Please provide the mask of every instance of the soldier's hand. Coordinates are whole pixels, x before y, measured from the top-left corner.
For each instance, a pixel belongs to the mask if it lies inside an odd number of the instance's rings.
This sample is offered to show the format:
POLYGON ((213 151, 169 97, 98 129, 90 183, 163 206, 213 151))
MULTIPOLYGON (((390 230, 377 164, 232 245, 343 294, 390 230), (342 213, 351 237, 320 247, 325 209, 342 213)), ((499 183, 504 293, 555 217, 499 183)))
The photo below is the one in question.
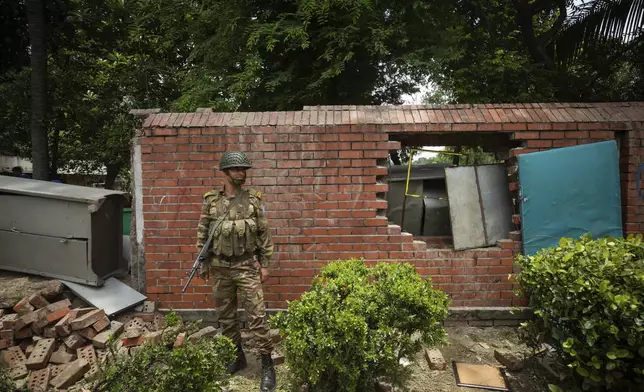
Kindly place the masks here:
POLYGON ((209 279, 210 276, 209 269, 208 267, 200 267, 199 273, 199 277, 202 279, 206 280, 209 279))
POLYGON ((260 268, 260 282, 263 283, 269 279, 270 274, 267 268, 262 268, 264 267, 260 268))

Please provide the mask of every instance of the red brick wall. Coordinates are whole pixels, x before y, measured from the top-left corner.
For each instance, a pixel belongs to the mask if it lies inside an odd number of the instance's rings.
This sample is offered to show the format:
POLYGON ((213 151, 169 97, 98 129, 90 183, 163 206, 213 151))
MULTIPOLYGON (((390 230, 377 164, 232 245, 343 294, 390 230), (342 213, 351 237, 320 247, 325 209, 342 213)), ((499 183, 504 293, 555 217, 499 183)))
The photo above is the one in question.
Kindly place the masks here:
POLYGON ((212 308, 211 287, 196 278, 186 293, 181 293, 181 287, 196 255, 194 243, 201 196, 221 182, 213 170, 222 152, 228 149, 246 150, 255 168, 249 172, 248 185, 264 192, 276 250, 270 280, 264 288, 268 308, 284 308, 287 300, 296 299, 306 290, 313 276, 329 261, 357 257, 372 261, 385 260, 412 262, 421 274, 432 277, 438 287, 450 294, 454 306, 506 306, 523 304, 512 294, 513 284, 506 279, 513 270, 513 257, 521 249, 520 232, 513 232, 510 239, 500 241, 497 247, 463 251, 431 249, 387 221, 385 200, 387 168, 382 166, 390 150, 400 148, 399 142, 389 141, 389 134, 400 132, 443 132, 506 131, 526 146, 511 151, 511 155, 615 138, 615 130, 620 131, 622 184, 625 229, 632 233, 644 231, 644 206, 635 193, 634 174, 642 160, 642 131, 627 131, 634 124, 614 123, 516 123, 500 110, 485 112, 492 124, 481 114, 478 124, 461 123, 464 117, 435 111, 444 116, 441 124, 428 123, 433 118, 422 110, 402 114, 398 124, 351 125, 356 122, 369 122, 369 114, 329 110, 321 123, 310 118, 304 125, 304 112, 268 113, 232 114, 158 114, 147 118, 141 140, 142 147, 144 236, 147 296, 160 301, 163 308, 212 308))
POLYGON ((626 233, 644 233, 644 168, 642 171, 640 179, 640 189, 636 189, 636 176, 639 167, 644 164, 644 123, 639 123, 639 130, 635 130, 621 133, 620 156, 621 194, 623 208, 622 212, 623 216, 624 229, 626 233))

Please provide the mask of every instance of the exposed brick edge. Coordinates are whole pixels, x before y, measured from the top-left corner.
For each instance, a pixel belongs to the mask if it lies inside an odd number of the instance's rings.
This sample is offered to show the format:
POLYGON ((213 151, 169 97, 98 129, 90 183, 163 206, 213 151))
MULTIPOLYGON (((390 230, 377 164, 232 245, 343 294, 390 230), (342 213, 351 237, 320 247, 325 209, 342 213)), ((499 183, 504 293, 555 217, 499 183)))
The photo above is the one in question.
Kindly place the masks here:
POLYGON ((162 113, 150 114, 143 123, 143 128, 172 128, 290 126, 375 125, 412 125, 428 127, 417 131, 430 131, 437 127, 442 130, 471 131, 527 130, 529 124, 556 124, 579 123, 594 124, 601 123, 606 129, 631 129, 635 126, 630 122, 644 122, 644 102, 617 104, 610 103, 587 105, 583 107, 541 104, 527 104, 505 105, 501 107, 487 107, 483 105, 473 105, 467 108, 460 105, 444 105, 437 108, 418 107, 419 105, 385 106, 370 107, 356 106, 356 109, 348 110, 343 107, 332 107, 328 109, 274 112, 214 112, 204 111, 193 113, 162 113), (500 129, 496 124, 504 124, 505 128, 500 129), (496 129, 488 129, 492 125, 496 129))
MULTIPOLYGON (((594 108, 599 106, 618 107, 626 107, 644 105, 644 102, 638 101, 627 101, 623 102, 574 102, 552 103, 501 103, 479 104, 430 104, 408 105, 402 105, 411 109, 447 109, 451 108, 456 109, 481 108, 523 108, 527 109, 532 108, 594 108)), ((304 106, 302 110, 356 110, 360 108, 374 109, 378 109, 383 107, 387 108, 392 106, 372 105, 315 105, 313 106, 304 106)))

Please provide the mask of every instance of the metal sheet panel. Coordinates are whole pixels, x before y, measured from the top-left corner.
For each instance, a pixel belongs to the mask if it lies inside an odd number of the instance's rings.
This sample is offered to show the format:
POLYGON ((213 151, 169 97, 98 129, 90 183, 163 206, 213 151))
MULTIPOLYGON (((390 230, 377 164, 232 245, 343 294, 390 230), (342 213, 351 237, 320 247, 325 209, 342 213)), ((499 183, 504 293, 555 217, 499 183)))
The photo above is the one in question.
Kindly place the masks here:
POLYGON ((90 203, 94 203, 99 202, 109 195, 125 195, 125 192, 65 184, 16 177, 4 176, 0 176, 0 192, 7 193, 43 197, 57 199, 78 201, 90 203))
MULTIPOLYGON (((416 235, 421 235, 422 218, 424 205, 422 198, 407 197, 407 204, 405 210, 405 219, 403 231, 416 235)), ((393 222, 399 226, 402 221, 402 209, 405 191, 405 182, 389 182, 388 203, 389 206, 387 215, 389 221, 393 222)), ((423 190, 423 180, 415 180, 409 182, 409 194, 422 194, 423 190)))
POLYGON ((504 165, 483 165, 476 167, 479 184, 486 238, 487 245, 494 245, 499 240, 509 238, 509 233, 512 229, 512 203, 509 188, 507 171, 504 165))
POLYGON ((126 273, 128 264, 126 260, 122 258, 122 251, 123 247, 122 240, 122 208, 117 198, 110 196, 104 202, 99 210, 92 214, 92 240, 90 243, 90 253, 94 272, 99 276, 106 277, 114 273, 119 274, 126 273))
POLYGON ((506 171, 504 165, 483 165, 481 166, 467 166, 445 169, 454 244, 454 248, 458 250, 489 246, 494 246, 498 240, 508 238, 511 227, 511 220, 512 210, 506 171))
POLYGON ((145 301, 148 298, 125 284, 114 278, 110 278, 106 280, 104 285, 100 287, 92 287, 67 281, 62 281, 71 291, 90 304, 97 308, 103 309, 108 316, 112 316, 127 309, 131 308, 145 301))
MULTIPOLYGON (((446 163, 435 163, 437 164, 416 165, 412 165, 409 175, 410 180, 421 180, 444 179, 445 175, 444 168, 453 165, 446 163)), ((394 182, 406 181, 408 173, 408 169, 407 165, 394 165, 390 166, 389 165, 388 176, 389 181, 394 182)))
POLYGON ((424 180, 423 196, 424 196, 423 236, 451 236, 451 228, 449 208, 449 204, 447 198, 447 193, 444 180, 424 180))
POLYGON ((82 283, 97 284, 98 279, 91 269, 88 259, 88 249, 86 241, 78 240, 67 240, 58 238, 3 231, 0 231, 0 263, 3 269, 29 273, 60 279, 64 279, 82 283))
POLYGON ((0 220, 0 230, 13 231, 56 237, 69 238, 89 238, 91 225, 91 217, 86 204, 64 200, 51 199, 8 194, 0 194, 0 212, 3 216, 0 220))
POLYGON ((480 247, 486 245, 481 205, 477 189, 478 189, 474 167, 464 166, 464 167, 445 168, 453 239, 454 247, 457 250, 480 247))
POLYGON ((521 220, 524 254, 532 255, 544 248, 555 246, 561 237, 577 238, 586 233, 592 233, 594 238, 605 236, 623 237, 622 214, 618 154, 615 140, 519 155, 518 161, 521 207, 521 220))

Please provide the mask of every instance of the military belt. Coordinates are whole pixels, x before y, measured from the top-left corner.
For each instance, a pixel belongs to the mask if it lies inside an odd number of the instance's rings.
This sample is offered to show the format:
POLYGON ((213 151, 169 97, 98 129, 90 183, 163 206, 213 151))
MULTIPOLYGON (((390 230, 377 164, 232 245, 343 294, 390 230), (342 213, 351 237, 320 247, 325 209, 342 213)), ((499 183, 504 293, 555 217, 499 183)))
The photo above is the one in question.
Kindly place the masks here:
POLYGON ((219 262, 230 264, 230 265, 235 264, 242 263, 246 261, 251 260, 253 259, 254 255, 250 253, 244 253, 244 254, 237 256, 227 256, 219 255, 215 256, 217 260, 221 261, 219 262))

